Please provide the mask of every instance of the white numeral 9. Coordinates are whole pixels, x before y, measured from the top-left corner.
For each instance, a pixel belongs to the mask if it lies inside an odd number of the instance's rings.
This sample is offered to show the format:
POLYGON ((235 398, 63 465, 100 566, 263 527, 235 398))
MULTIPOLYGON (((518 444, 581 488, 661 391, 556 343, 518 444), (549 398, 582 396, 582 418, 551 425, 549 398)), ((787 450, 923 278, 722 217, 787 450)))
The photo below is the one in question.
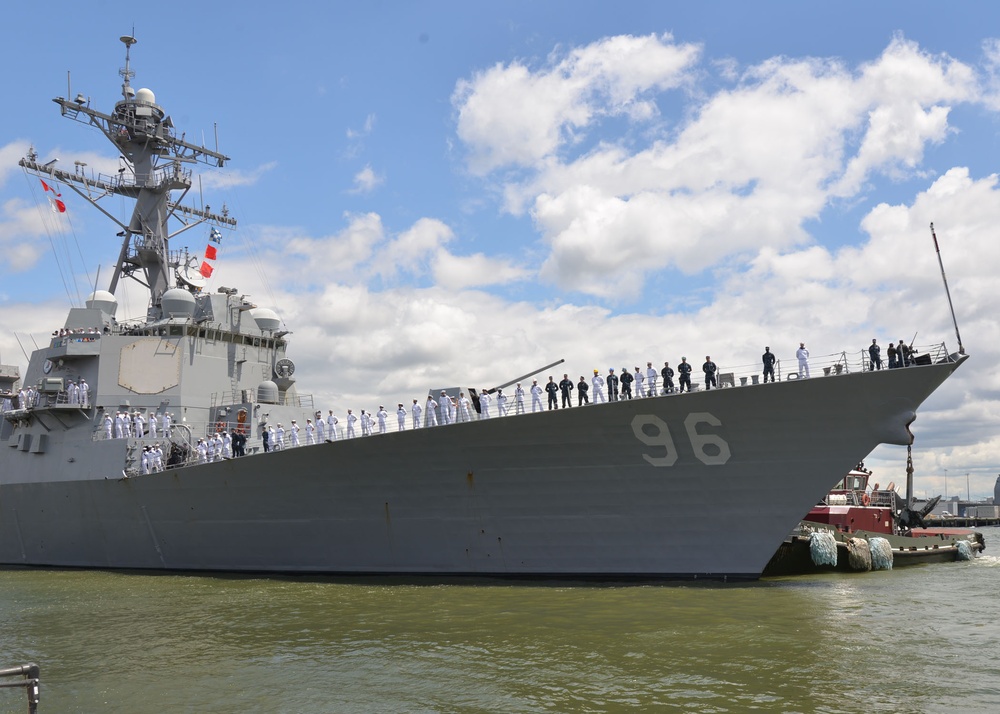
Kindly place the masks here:
POLYGON ((632 419, 632 429, 637 439, 644 444, 651 446, 657 446, 665 448, 664 456, 655 457, 648 454, 643 454, 643 458, 653 466, 672 466, 677 460, 678 454, 667 424, 655 415, 639 414, 632 419), (655 434, 651 434, 646 431, 646 427, 653 427, 657 430, 655 434))

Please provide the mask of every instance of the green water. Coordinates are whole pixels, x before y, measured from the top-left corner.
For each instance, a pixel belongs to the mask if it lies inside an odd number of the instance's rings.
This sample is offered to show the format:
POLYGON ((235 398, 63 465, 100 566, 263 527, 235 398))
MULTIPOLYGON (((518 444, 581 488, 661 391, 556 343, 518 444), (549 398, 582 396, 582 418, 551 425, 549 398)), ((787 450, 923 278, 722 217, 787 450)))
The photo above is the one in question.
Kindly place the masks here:
MULTIPOLYGON (((1000 702, 1000 529, 991 529, 986 554, 973 562, 924 566, 880 573, 792 578, 739 586, 581 586, 492 583, 348 583, 336 580, 150 575, 82 571, 0 570, 0 667, 36 661, 42 670, 41 712, 612 712, 641 711, 728 712, 998 712, 1000 702)), ((24 693, 0 689, 0 712, 26 712, 24 693)))

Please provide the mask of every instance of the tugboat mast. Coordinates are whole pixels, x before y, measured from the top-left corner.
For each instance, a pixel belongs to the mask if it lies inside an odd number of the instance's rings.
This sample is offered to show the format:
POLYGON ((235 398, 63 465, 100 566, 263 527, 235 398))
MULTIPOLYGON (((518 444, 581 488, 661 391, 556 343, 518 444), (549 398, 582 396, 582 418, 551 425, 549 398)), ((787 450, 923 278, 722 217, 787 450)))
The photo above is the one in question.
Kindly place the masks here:
POLYGON ((120 38, 126 47, 125 67, 118 71, 123 78, 122 95, 111 114, 105 114, 89 106, 89 101, 80 93, 73 99, 55 98, 63 116, 97 127, 117 149, 122 163, 117 176, 87 176, 82 173, 72 173, 39 163, 33 150, 19 165, 35 174, 63 182, 119 226, 122 246, 108 289, 114 295, 121 277, 131 277, 145 286, 150 292, 149 319, 160 319, 160 299, 164 292, 178 284, 195 292, 202 287, 195 271, 188 272, 186 253, 170 251, 169 242, 172 237, 202 223, 234 227, 236 222, 224 207, 220 213, 212 212, 209 206, 197 209, 181 205, 180 201, 191 188, 191 172, 182 165, 197 162, 221 168, 230 157, 176 137, 172 120, 156 102, 152 91, 145 88, 133 89, 130 81, 135 75, 130 64, 130 48, 138 42, 135 37, 127 35, 120 38), (109 194, 134 199, 136 203, 129 223, 123 223, 97 203, 109 194), (173 234, 169 233, 168 222, 172 216, 183 225, 173 234), (177 202, 171 199, 172 191, 183 191, 177 202))

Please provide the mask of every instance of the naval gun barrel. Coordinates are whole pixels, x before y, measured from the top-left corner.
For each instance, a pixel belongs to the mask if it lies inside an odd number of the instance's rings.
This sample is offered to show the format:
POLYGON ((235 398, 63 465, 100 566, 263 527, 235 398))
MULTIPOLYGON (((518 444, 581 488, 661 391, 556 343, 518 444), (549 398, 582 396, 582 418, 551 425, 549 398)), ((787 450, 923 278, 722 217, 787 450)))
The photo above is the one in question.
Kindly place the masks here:
POLYGON ((522 380, 526 379, 553 367, 563 363, 566 359, 560 359, 557 361, 532 371, 509 381, 487 390, 488 393, 492 393, 500 389, 505 388, 522 380))

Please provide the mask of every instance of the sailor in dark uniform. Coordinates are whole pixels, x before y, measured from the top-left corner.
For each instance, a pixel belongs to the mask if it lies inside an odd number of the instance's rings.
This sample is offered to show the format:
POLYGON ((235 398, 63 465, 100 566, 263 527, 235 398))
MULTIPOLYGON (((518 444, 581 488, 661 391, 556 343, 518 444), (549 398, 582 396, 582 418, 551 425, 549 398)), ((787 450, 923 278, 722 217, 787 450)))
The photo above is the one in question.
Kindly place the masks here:
POLYGON ((567 408, 571 406, 571 396, 570 392, 574 389, 574 382, 568 378, 568 374, 564 374, 564 378, 558 385, 561 391, 562 397, 562 407, 567 408))
POLYGON ((705 387, 706 391, 710 389, 710 385, 717 387, 716 375, 717 369, 717 365, 713 362, 711 360, 710 356, 706 355, 706 360, 703 366, 703 371, 705 375, 705 387))
POLYGON ((606 382, 609 401, 614 402, 618 401, 619 392, 618 388, 619 380, 614 372, 614 368, 609 368, 609 372, 606 378, 606 382))
POLYGON ((578 406, 581 406, 585 404, 589 404, 589 396, 588 398, 589 386, 582 374, 577 385, 578 402, 578 406))
POLYGON ((554 382, 554 378, 550 375, 549 381, 544 388, 548 395, 548 410, 558 409, 557 399, 557 395, 559 391, 558 385, 554 382))
POLYGON ((769 381, 773 383, 774 381, 774 367, 776 359, 774 354, 770 352, 769 346, 765 346, 765 352, 762 356, 763 370, 763 380, 765 383, 769 381))
POLYGON ((661 370, 661 374, 663 381, 663 390, 664 394, 671 393, 675 390, 673 379, 675 373, 673 369, 669 366, 669 362, 665 361, 663 369, 661 370))
POLYGON ((627 368, 623 367, 620 379, 621 389, 621 399, 623 400, 627 399, 631 400, 632 398, 631 383, 635 380, 627 368))
POLYGON ((678 366, 678 372, 679 392, 685 392, 685 385, 689 393, 691 390, 691 383, 690 376, 692 369, 691 365, 686 362, 686 357, 682 357, 682 361, 678 366))
POLYGON ((877 340, 873 338, 871 346, 868 349, 870 357, 869 371, 882 370, 882 362, 880 354, 881 350, 880 346, 877 344, 877 340))

